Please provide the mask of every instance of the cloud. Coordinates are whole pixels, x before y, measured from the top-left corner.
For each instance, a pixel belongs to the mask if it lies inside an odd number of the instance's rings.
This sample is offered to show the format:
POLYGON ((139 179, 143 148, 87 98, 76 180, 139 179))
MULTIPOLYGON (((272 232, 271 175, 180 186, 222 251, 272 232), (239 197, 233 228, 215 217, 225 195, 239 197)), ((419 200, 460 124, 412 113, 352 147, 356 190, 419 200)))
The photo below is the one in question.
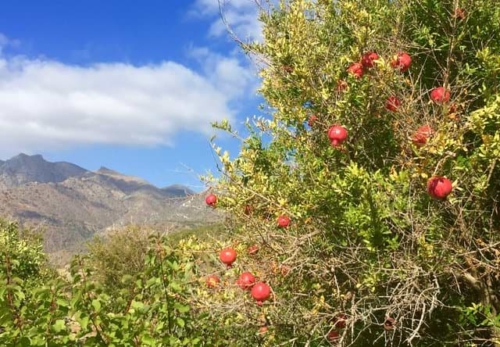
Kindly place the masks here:
POLYGON ((260 41, 263 39, 262 32, 262 24, 258 19, 260 6, 264 6, 265 0, 196 0, 194 8, 194 12, 198 15, 214 19, 209 30, 209 35, 217 37, 227 34, 227 28, 220 15, 222 10, 223 15, 229 26, 239 39, 245 41, 260 41))
POLYGON ((232 107, 245 93, 252 79, 247 70, 235 59, 218 57, 206 49, 197 52, 199 59, 206 61, 204 73, 198 73, 178 63, 167 61, 160 64, 138 66, 122 63, 110 63, 85 66, 69 65, 53 60, 18 57, 7 58, 0 55, 0 146, 3 155, 24 152, 39 152, 43 150, 70 148, 75 146, 104 144, 142 146, 171 145, 176 134, 183 130, 207 134, 212 133, 210 122, 224 118, 231 120, 235 118, 236 110, 232 107))
POLYGON ((240 58, 235 54, 231 56, 226 56, 212 51, 205 47, 192 47, 188 54, 199 63, 201 68, 214 86, 232 99, 236 99, 248 96, 248 93, 256 90, 258 86, 257 71, 248 59, 244 60, 240 58))

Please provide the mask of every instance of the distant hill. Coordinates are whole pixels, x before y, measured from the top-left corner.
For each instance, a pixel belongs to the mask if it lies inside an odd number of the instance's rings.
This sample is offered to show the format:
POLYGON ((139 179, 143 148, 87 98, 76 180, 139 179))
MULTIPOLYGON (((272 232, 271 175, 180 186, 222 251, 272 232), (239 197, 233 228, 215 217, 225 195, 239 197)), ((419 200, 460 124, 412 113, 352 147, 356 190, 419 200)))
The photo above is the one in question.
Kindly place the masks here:
POLYGON ((0 162, 0 189, 15 187, 32 182, 44 183, 53 182, 61 182, 71 177, 77 177, 82 175, 88 171, 74 164, 63 162, 57 162, 53 163, 45 161, 41 155, 34 155, 30 156, 22 153, 8 160, 0 162))
POLYGON ((218 221, 221 217, 212 210, 206 207, 204 201, 204 194, 197 194, 185 186, 175 185, 159 188, 140 178, 125 175, 105 167, 93 172, 67 162, 48 162, 40 155, 31 155, 21 154, 5 161, 0 161, 0 215, 26 224, 43 227, 46 231, 45 247, 48 252, 71 251, 79 249, 83 243, 97 233, 132 223, 156 226, 166 231, 199 226, 218 221))

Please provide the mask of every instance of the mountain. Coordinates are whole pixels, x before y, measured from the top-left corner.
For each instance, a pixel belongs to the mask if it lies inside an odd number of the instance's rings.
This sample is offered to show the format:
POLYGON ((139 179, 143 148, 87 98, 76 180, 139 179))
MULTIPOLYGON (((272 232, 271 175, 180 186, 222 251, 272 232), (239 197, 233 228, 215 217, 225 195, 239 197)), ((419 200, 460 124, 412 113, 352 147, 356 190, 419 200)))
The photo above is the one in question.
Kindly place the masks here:
POLYGON ((95 234, 107 232, 111 229, 129 224, 137 224, 155 226, 165 231, 198 226, 219 221, 220 216, 211 209, 207 209, 203 196, 182 185, 174 185, 163 188, 159 188, 140 178, 125 175, 113 170, 103 167, 94 172, 66 162, 49 162, 39 155, 30 156, 22 154, 0 163, 0 216, 20 221, 21 223, 42 228, 45 233, 45 250, 53 254, 81 249, 83 244, 95 234))
POLYGON ((63 162, 57 162, 53 163, 45 161, 41 155, 34 155, 30 156, 22 153, 6 161, 0 163, 0 189, 15 187, 21 185, 32 182, 46 183, 49 182, 61 182, 71 177, 78 177, 88 171, 74 164, 63 162))

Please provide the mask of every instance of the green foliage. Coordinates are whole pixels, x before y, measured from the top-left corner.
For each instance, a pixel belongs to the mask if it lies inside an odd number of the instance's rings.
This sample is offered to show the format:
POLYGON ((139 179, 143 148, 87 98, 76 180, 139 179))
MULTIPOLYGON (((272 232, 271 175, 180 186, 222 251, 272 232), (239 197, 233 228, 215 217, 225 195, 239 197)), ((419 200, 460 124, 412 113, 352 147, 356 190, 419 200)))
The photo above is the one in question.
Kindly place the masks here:
MULTIPOLYGON (((190 305, 190 285, 196 275, 194 252, 172 248, 169 240, 152 235, 144 244, 142 250, 143 262, 127 274, 123 271, 119 285, 112 285, 109 271, 103 271, 102 264, 95 268, 95 256, 105 256, 100 247, 97 252, 84 257, 76 257, 71 264, 70 273, 63 277, 44 270, 42 262, 41 243, 31 244, 19 239, 16 224, 3 223, 3 230, 7 234, 3 236, 2 259, 0 297, 0 345, 6 346, 201 346, 204 340, 198 332, 196 321, 190 305), (30 260, 27 255, 34 256, 30 260)), ((139 255, 123 248, 125 260, 136 259, 139 255)), ((118 250, 109 245, 109 249, 118 254, 118 250)), ((112 240, 117 241, 121 236, 113 235, 112 240)))
MULTIPOLYGON (((500 259, 500 168, 498 164, 500 139, 499 105, 500 93, 500 20, 500 8, 496 3, 484 0, 438 1, 428 0, 406 1, 285 1, 261 14, 265 39, 263 43, 243 44, 244 48, 264 62, 261 91, 270 115, 246 123, 250 135, 242 141, 241 152, 233 159, 214 144, 214 149, 223 166, 218 206, 231 212, 229 223, 239 243, 260 245, 259 261, 242 265, 261 269, 261 278, 272 286, 275 300, 261 311, 269 318, 268 344, 321 346, 329 344, 327 337, 339 312, 347 316, 346 329, 336 329, 340 336, 334 343, 341 345, 416 345, 421 346, 464 345, 468 343, 499 343, 500 285, 498 266, 500 259), (453 180, 453 193, 445 200, 433 200, 426 191, 427 180, 436 174, 453 180), (379 58, 371 69, 365 68, 363 77, 357 78, 347 73, 347 68, 369 51, 377 51, 379 58), (340 147, 331 147, 326 133, 332 124, 340 124, 350 132, 347 141, 340 147), (406 72, 396 71, 391 64, 398 52, 408 52, 412 58, 411 68, 406 72), (412 139, 418 127, 428 124, 434 130, 425 146, 415 146, 412 139), (430 101, 430 90, 441 85, 451 91, 451 101, 441 104, 430 101), (258 262, 282 264, 291 268, 288 276, 273 276, 272 268, 258 262), (386 99, 394 95, 402 102, 396 113, 386 110, 386 99), (276 218, 284 214, 291 218, 293 224, 287 229, 277 229, 276 218), (395 328, 384 326, 388 317, 395 319, 395 328), (244 213, 247 205, 253 206, 251 217, 244 213), (306 124, 312 114, 318 118, 313 124, 306 124), (342 80, 346 88, 338 88, 342 80)), ((244 301, 228 312, 224 299, 216 297, 212 304, 213 315, 223 320, 234 319, 236 310, 250 322, 258 313, 246 309, 244 301)), ((233 133, 231 126, 223 122, 214 126, 233 133)), ((249 336, 239 324, 241 338, 249 336)))

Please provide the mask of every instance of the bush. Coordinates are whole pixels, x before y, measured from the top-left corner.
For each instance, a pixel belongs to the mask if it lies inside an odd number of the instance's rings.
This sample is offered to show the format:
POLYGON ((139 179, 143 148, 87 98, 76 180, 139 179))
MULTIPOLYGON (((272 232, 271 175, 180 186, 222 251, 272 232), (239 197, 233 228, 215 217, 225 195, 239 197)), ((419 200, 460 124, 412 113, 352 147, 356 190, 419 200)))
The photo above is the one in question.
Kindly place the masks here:
MULTIPOLYGON (((492 1, 365 1, 359 0, 325 1, 288 0, 261 13, 265 42, 241 45, 245 51, 263 62, 261 91, 270 115, 247 122, 249 136, 243 140, 240 154, 233 158, 213 144, 224 168, 216 189, 222 192, 217 205, 231 213, 229 224, 235 235, 233 244, 260 246, 258 258, 243 257, 227 275, 234 280, 240 271, 253 270, 272 287, 273 299, 260 309, 249 303, 249 297, 227 288, 211 298, 210 313, 220 322, 234 321, 238 328, 231 345, 249 345, 243 339, 254 335, 260 323, 269 328, 263 338, 267 345, 323 346, 328 344, 361 346, 406 345, 426 346, 500 344, 500 286, 498 268, 500 261, 500 164, 500 39, 500 7, 492 1), (347 139, 331 143, 328 132, 334 124, 347 129, 347 139), (446 178, 453 184, 451 195, 443 197, 435 183, 446 178), (371 51, 379 55, 372 67, 356 65, 371 51), (413 60, 408 70, 400 67, 397 56, 405 51, 413 60), (278 216, 290 217, 290 227, 278 228, 278 216), (446 92, 436 99, 433 89, 442 86, 446 92), (285 275, 276 275, 276 267, 286 268, 285 275)), ((222 121, 214 126, 232 134, 231 125, 222 121)))

